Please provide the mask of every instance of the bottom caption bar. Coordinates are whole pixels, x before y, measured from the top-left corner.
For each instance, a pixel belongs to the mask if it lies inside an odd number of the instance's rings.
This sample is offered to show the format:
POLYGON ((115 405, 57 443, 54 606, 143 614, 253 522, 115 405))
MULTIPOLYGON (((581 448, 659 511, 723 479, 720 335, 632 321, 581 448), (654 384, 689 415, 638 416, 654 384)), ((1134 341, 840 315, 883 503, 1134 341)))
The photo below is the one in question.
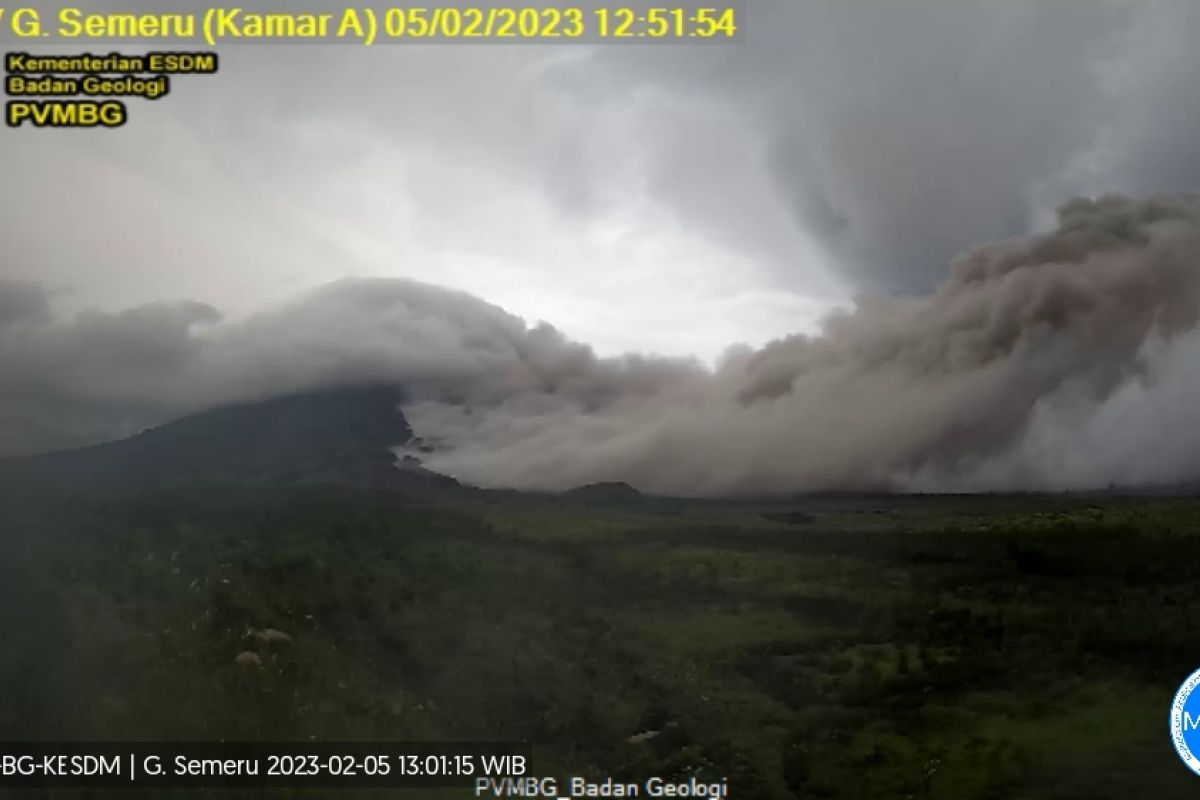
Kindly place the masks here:
POLYGON ((469 787, 494 778, 523 778, 531 772, 531 747, 528 742, 384 743, 342 742, 258 743, 187 742, 183 743, 63 742, 17 743, 0 743, 0 787, 111 787, 133 785, 178 788, 223 787, 469 787))

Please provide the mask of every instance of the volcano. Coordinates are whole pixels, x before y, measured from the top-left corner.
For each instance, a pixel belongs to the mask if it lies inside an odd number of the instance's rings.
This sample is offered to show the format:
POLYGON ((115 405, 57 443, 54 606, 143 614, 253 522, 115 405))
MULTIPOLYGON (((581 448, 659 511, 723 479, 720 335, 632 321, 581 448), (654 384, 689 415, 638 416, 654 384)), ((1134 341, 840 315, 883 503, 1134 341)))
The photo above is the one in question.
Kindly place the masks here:
POLYGON ((399 407, 400 395, 396 388, 383 386, 353 386, 284 396, 208 410, 142 432, 127 439, 82 448, 0 461, 0 482, 35 485, 49 488, 146 489, 199 484, 277 484, 320 483, 386 488, 416 489, 457 484, 452 480, 407 462, 401 470, 391 448, 409 443, 414 434, 399 407))

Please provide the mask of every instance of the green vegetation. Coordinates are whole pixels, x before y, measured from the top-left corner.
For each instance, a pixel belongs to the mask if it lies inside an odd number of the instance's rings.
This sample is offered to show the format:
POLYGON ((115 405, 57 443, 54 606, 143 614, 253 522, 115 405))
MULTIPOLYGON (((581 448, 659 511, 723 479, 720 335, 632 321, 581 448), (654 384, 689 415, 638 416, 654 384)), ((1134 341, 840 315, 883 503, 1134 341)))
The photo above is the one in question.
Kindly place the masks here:
POLYGON ((637 780, 653 775, 727 777, 734 798, 1110 798, 1194 796, 1200 785, 1175 757, 1165 730, 1173 690, 1200 662, 1200 502, 1190 500, 1062 498, 814 498, 789 505, 659 501, 604 503, 467 492, 422 504, 395 492, 333 487, 209 488, 111 496, 0 494, 6 554, 0 565, 0 686, 0 739, 531 739, 539 772, 637 780), (260 654, 262 668, 238 666, 234 657, 247 650, 260 654), (284 631, 292 641, 261 641, 252 631, 284 631))

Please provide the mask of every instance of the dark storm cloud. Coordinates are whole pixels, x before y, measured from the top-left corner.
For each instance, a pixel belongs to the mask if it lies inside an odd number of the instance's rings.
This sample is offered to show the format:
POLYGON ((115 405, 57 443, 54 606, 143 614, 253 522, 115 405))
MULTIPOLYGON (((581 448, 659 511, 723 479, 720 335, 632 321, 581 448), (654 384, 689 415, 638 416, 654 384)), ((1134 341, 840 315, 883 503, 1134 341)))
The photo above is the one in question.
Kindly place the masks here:
MULTIPOLYGON (((1033 222, 1035 189, 1091 150, 1128 89, 1104 84, 1104 68, 1120 60, 1141 72, 1155 47, 1131 35, 1144 14, 1190 15, 1182 4, 1101 2, 1068 4, 1022 0, 1000 3, 948 3, 937 0, 838 2, 834 0, 758 0, 749 9, 750 46, 677 54, 650 49, 633 54, 602 52, 596 57, 634 85, 661 85, 673 96, 692 97, 712 114, 740 120, 743 134, 718 146, 688 152, 685 133, 679 136, 692 167, 681 169, 675 139, 650 161, 660 195, 684 214, 732 234, 742 229, 745 248, 772 238, 753 222, 763 207, 745 203, 745 193, 719 191, 720 160, 747 156, 768 181, 756 197, 786 207, 799 227, 817 238, 852 282, 871 289, 925 291, 944 277, 949 258, 971 244, 1029 232, 1033 222)), ((778 270, 802 269, 782 248, 769 252, 778 270)), ((1190 94, 1177 87, 1167 94, 1179 100, 1190 94)), ((1138 141, 1135 150, 1158 144, 1138 141)))
MULTIPOLYGON (((336 52, 325 52, 307 68, 318 109, 359 119, 381 133, 432 142, 511 180, 537 181, 562 212, 587 216, 639 196, 651 197, 692 229, 758 259, 770 268, 770 280, 811 291, 828 290, 805 244, 811 236, 827 250, 842 277, 860 288, 920 292, 942 280, 950 257, 971 244, 1030 232, 1040 212, 1081 191, 1155 190, 1160 174, 1175 166, 1170 189, 1200 181, 1192 143, 1179 133, 1180 107, 1195 104, 1185 78, 1194 71, 1187 49, 1164 53, 1159 43, 1187 29, 1195 12, 1178 0, 1134 4, 1112 0, 1066 5, 1024 0, 1004 3, 950 5, 938 0, 860 2, 757 0, 747 8, 747 44, 699 48, 659 47, 540 48, 525 52, 455 49, 417 55, 393 50, 355 66, 334 64, 336 52), (403 74, 424 76, 418 84, 394 82, 395 102, 379 103, 366 73, 381 74, 391 64, 403 74), (1107 142, 1120 140, 1120 160, 1096 161, 1107 142), (1078 170, 1093 161, 1095 174, 1082 186, 1078 170), (1113 114, 1136 106, 1143 114, 1113 114)), ((300 59, 294 54, 265 65, 264 82, 287 74, 300 59)))

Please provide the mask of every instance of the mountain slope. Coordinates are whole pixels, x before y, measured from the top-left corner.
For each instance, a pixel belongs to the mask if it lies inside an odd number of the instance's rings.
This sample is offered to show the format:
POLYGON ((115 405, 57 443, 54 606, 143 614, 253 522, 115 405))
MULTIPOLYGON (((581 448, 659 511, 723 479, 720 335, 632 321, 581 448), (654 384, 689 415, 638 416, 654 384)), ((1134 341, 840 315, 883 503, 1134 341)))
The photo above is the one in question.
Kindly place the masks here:
POLYGON ((261 402, 240 404, 198 413, 119 441, 79 449, 0 461, 0 481, 42 485, 108 488, 146 488, 199 483, 273 484, 314 482, 395 487, 455 482, 417 468, 397 469, 390 447, 405 444, 413 434, 398 406, 399 395, 394 388, 371 386, 342 388, 273 398, 261 402))

